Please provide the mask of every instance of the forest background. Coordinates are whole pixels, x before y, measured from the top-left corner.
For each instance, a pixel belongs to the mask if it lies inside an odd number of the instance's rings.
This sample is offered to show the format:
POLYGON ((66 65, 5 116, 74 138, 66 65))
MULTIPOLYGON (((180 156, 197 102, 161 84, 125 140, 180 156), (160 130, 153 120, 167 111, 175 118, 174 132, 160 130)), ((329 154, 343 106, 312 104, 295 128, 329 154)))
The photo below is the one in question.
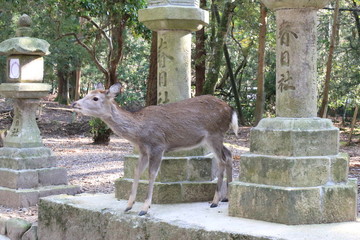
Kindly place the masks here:
MULTIPOLYGON (((45 82, 50 84, 58 102, 67 104, 84 96, 97 82, 103 82, 107 87, 119 81, 126 87, 119 98, 120 104, 127 106, 139 105, 143 106, 156 104, 156 33, 149 30, 138 20, 137 10, 146 8, 147 1, 141 0, 0 0, 0 42, 15 36, 17 20, 24 13, 29 15, 33 22, 33 37, 44 39, 50 43, 51 54, 45 57, 45 82)), ((275 116, 276 68, 276 29, 274 12, 267 9, 257 0, 200 0, 200 7, 210 12, 210 24, 193 35, 192 68, 192 83, 193 95, 212 94, 224 99, 238 110, 241 125, 256 125, 261 118, 275 116)), ((360 82, 360 0, 334 0, 327 8, 319 10, 318 41, 318 101, 320 117, 341 117, 343 124, 350 124, 352 118, 356 119, 359 104, 360 82)), ((6 57, 0 55, 0 81, 5 82, 6 57)))

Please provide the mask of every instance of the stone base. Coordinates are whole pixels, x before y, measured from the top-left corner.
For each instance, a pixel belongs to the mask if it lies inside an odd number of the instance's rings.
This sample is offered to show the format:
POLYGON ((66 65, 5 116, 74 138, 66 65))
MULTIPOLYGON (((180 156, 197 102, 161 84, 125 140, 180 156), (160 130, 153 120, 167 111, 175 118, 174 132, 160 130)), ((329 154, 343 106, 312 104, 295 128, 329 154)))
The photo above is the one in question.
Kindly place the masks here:
POLYGON ((65 185, 68 183, 67 178, 67 173, 65 168, 54 167, 54 168, 31 169, 29 170, 16 170, 0 168, 0 186, 2 187, 14 189, 23 189, 36 188, 45 186, 58 185, 65 185))
POLYGON ((67 185, 67 173, 65 168, 55 167, 56 163, 55 157, 50 149, 45 147, 29 148, 15 148, 5 147, 0 149, 0 205, 17 208, 20 207, 27 207, 36 205, 41 197, 58 194, 68 194, 73 195, 80 192, 80 188, 77 186, 71 186, 67 185))
POLYGON ((274 156, 262 155, 248 153, 241 155, 241 158, 239 167, 240 171, 239 180, 241 182, 247 182, 256 184, 260 184, 276 186, 293 187, 314 187, 329 184, 347 183, 348 175, 348 155, 343 153, 332 156, 317 156, 295 157, 274 156))
MULTIPOLYGON (((196 156, 194 157, 163 157, 159 172, 155 183, 152 201, 154 203, 181 203, 188 202, 211 201, 213 198, 216 188, 216 183, 213 179, 213 159, 209 156, 196 156)), ((116 199, 128 199, 130 194, 133 180, 133 174, 138 162, 138 155, 125 155, 124 178, 118 179, 115 183, 116 199)), ((146 169, 140 179, 137 195, 137 201, 144 201, 147 195, 148 189, 148 172, 146 169)), ((178 153, 176 154, 183 155, 183 153, 178 153)))
POLYGON ((329 223, 334 222, 355 221, 357 216, 357 179, 349 179, 348 183, 313 187, 282 187, 248 183, 236 181, 230 184, 229 215, 237 217, 254 219, 291 225, 329 223))
POLYGON ((80 188, 78 186, 64 185, 57 185, 55 186, 46 186, 37 188, 27 189, 13 189, 2 187, 0 187, 0 205, 16 208, 20 208, 32 206, 36 205, 41 197, 46 197, 46 196, 63 194, 74 195, 80 192, 80 188))
MULTIPOLYGON (((207 181, 205 182, 179 182, 167 183, 155 182, 154 187, 153 193, 152 202, 156 204, 182 203, 193 202, 199 202, 210 201, 212 200, 217 186, 215 181, 211 182, 207 181)), ((116 198, 120 200, 121 199, 128 199, 130 194, 132 185, 133 179, 123 179, 125 178, 116 180, 115 185, 116 198)), ((142 202, 146 199, 147 194, 148 190, 148 181, 141 180, 139 183, 138 188, 137 196, 136 200, 142 202)))
POLYGON ((25 169, 34 169, 55 167, 56 163, 55 157, 50 149, 45 147, 27 148, 16 148, 4 147, 0 149, 0 168, 5 168, 18 170, 25 169))
POLYGON ((216 239, 271 240, 347 240, 358 240, 360 235, 360 219, 356 222, 350 222, 326 224, 291 226, 286 225, 233 217, 228 216, 228 203, 222 203, 218 208, 210 208, 208 202, 173 204, 153 204, 147 216, 137 216, 143 204, 137 202, 131 211, 123 213, 128 201, 117 201, 113 194, 82 194, 74 196, 65 196, 61 195, 42 198, 39 205, 38 240, 76 240, 80 239, 93 240, 117 240, 128 239, 149 240, 170 239, 187 240, 191 239, 202 240, 216 239))

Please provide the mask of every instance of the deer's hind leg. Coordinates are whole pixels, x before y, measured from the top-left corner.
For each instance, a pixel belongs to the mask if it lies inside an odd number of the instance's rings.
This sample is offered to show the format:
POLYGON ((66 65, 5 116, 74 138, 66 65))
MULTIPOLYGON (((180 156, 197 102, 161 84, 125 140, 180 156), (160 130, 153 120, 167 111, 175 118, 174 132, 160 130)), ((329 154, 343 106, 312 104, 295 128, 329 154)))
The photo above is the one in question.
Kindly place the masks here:
POLYGON ((132 209, 133 205, 135 202, 139 180, 141 175, 144 171, 148 165, 149 161, 149 159, 148 154, 144 152, 145 153, 141 153, 139 157, 137 166, 134 171, 134 177, 130 195, 128 201, 125 211, 126 212, 132 209))
POLYGON ((233 178, 233 160, 232 156, 231 151, 224 146, 223 145, 222 152, 223 161, 225 161, 226 173, 227 184, 226 187, 227 192, 225 198, 222 199, 222 202, 227 202, 228 200, 228 195, 229 183, 232 182, 233 178))
POLYGON ((214 197, 212 203, 210 207, 212 208, 217 207, 222 197, 221 194, 221 190, 223 185, 224 173, 226 168, 226 174, 228 175, 227 179, 227 183, 231 182, 232 180, 232 160, 231 153, 223 144, 223 137, 212 137, 214 138, 208 140, 207 143, 212 150, 213 153, 217 162, 218 169, 217 170, 217 186, 214 197))

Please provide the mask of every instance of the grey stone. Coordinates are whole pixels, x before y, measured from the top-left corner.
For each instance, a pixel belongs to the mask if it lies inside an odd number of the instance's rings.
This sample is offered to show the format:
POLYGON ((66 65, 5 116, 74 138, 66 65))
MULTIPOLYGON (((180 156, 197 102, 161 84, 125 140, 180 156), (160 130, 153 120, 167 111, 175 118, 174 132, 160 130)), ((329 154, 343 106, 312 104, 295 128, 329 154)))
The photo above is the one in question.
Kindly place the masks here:
POLYGON ((51 195, 66 194, 72 195, 76 194, 80 192, 80 188, 78 186, 66 185, 57 185, 55 186, 49 186, 27 189, 12 189, 8 188, 0 187, 0 205, 16 208, 21 207, 27 207, 37 205, 39 198, 51 195))
MULTIPOLYGON (((167 204, 174 203, 199 202, 204 201, 212 201, 216 188, 216 182, 212 181, 207 181, 205 182, 177 182, 167 183, 155 182, 154 186, 152 202, 155 203, 167 204)), ((115 195, 117 199, 128 199, 131 191, 132 179, 121 178, 115 181, 115 195)), ((148 190, 148 181, 142 180, 139 182, 137 194, 137 201, 144 201, 146 198, 148 190)))
POLYGON ((5 235, 6 233, 6 223, 8 219, 3 217, 0 217, 0 235, 5 235))
POLYGON ((17 170, 32 169, 46 168, 55 167, 56 163, 55 157, 50 149, 45 147, 31 148, 14 148, 4 147, 0 149, 0 168, 5 168, 17 170))
POLYGON ((255 154, 265 155, 286 156, 320 156, 337 155, 339 148, 339 130, 333 126, 331 120, 327 119, 313 118, 269 118, 267 119, 262 119, 255 128, 251 129, 250 146, 250 151, 255 154))
POLYGON ((254 184, 242 182, 234 182, 230 184, 229 215, 238 217, 254 219, 291 225, 306 224, 313 224, 348 221, 356 221, 356 190, 356 181, 352 180, 344 184, 330 185, 326 185, 315 187, 282 187, 267 185, 254 184))
POLYGON ((38 187, 39 181, 38 176, 38 172, 35 170, 20 170, 4 169, 0 169, 0 186, 8 188, 16 189, 23 188, 31 188, 38 187))
POLYGON ((38 228, 37 223, 36 223, 32 224, 32 225, 29 230, 24 233, 21 239, 22 240, 38 240, 37 234, 37 230, 38 228))
POLYGON ((38 99, 47 96, 51 88, 51 85, 44 83, 4 83, 0 84, 0 96, 8 98, 33 98, 38 99))
POLYGON ((329 0, 310 0, 312 1, 306 0, 299 0, 295 1, 291 0, 261 0, 266 6, 266 7, 277 10, 278 9, 283 9, 302 8, 315 8, 317 9, 325 7, 329 2, 329 0))
POLYGON ((53 168, 48 168, 42 169, 39 171, 38 172, 39 184, 40 186, 59 185, 66 185, 68 182, 67 177, 67 173, 65 168, 57 167, 53 168))
POLYGON ((136 203, 131 211, 123 213, 128 201, 117 201, 113 194, 83 194, 75 196, 67 196, 61 195, 48 197, 41 200, 39 206, 39 217, 38 236, 40 240, 50 240, 80 239, 93 240, 146 239, 150 240, 167 239, 175 239, 186 240, 193 239, 202 240, 215 239, 274 240, 317 240, 321 239, 332 240, 344 239, 349 240, 358 240, 360 233, 360 221, 327 224, 305 225, 297 225, 291 226, 228 216, 228 203, 223 203, 217 208, 210 208, 208 202, 177 204, 153 204, 148 214, 141 217, 137 214, 141 210, 142 204, 136 203))
POLYGON ((13 219, 9 219, 6 224, 7 231, 7 235, 10 239, 15 240, 21 240, 21 238, 25 232, 29 230, 32 224, 22 219, 12 218, 13 219))

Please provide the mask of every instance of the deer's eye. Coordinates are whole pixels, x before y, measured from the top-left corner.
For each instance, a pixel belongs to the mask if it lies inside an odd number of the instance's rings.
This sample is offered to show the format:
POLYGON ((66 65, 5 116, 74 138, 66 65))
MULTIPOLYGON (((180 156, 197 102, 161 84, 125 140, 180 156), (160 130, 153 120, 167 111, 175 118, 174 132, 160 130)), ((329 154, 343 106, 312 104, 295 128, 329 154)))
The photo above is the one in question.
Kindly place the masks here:
POLYGON ((94 101, 98 101, 99 99, 96 97, 93 98, 94 101))

